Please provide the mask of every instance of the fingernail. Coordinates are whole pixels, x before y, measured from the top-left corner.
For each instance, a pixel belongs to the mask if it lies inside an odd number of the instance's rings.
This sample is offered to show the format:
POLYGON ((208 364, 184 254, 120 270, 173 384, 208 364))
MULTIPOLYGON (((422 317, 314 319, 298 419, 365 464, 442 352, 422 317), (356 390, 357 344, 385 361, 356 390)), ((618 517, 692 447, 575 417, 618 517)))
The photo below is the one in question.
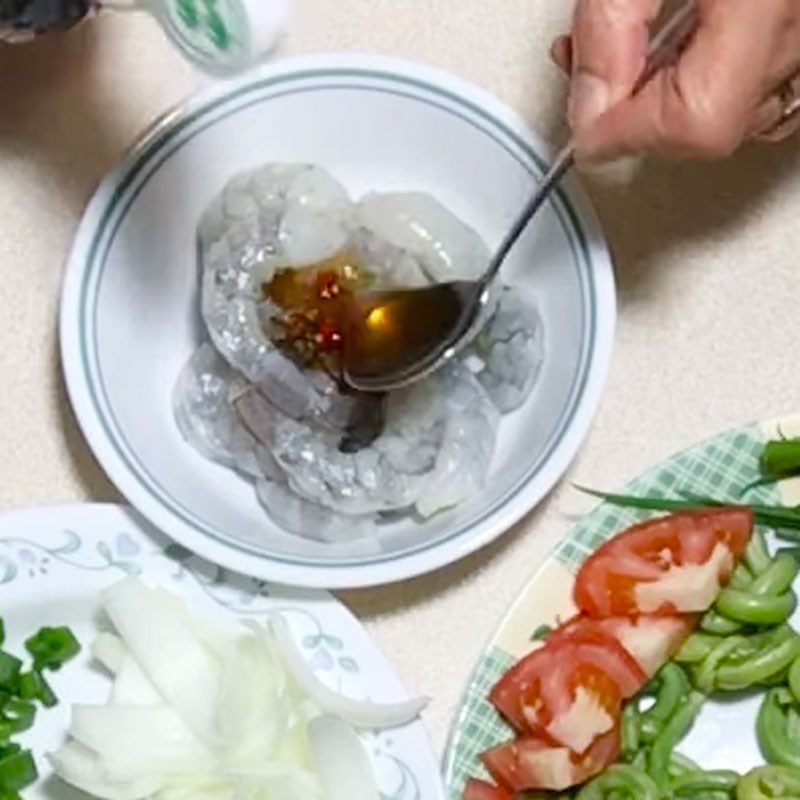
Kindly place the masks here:
POLYGON ((574 79, 568 108, 569 120, 573 129, 580 129, 588 126, 608 110, 609 106, 610 90, 608 84, 597 76, 587 72, 578 72, 574 79))

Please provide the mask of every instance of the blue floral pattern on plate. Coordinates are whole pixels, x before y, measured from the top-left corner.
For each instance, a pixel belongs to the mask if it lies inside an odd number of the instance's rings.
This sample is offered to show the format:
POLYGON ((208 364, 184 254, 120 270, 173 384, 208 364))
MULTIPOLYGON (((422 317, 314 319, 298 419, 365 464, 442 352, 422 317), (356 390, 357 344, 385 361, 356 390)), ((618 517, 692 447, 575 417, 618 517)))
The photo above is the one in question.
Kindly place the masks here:
MULTIPOLYGON (((327 629, 312 611, 286 598, 292 592, 282 587, 277 590, 265 581, 236 574, 199 558, 181 546, 161 539, 160 534, 144 540, 132 530, 119 530, 101 538, 83 536, 75 529, 65 528, 59 531, 43 530, 41 535, 0 536, 0 587, 27 582, 41 582, 51 577, 56 570, 75 570, 93 573, 116 573, 120 578, 126 575, 142 575, 150 559, 168 566, 170 579, 177 584, 191 583, 216 605, 238 616, 255 616, 277 611, 288 617, 313 670, 328 674, 328 682, 341 687, 360 675, 363 666, 337 633, 327 629)), ((365 742, 375 762, 380 764, 381 800, 422 800, 420 782, 411 767, 395 752, 392 731, 368 734, 365 742)))

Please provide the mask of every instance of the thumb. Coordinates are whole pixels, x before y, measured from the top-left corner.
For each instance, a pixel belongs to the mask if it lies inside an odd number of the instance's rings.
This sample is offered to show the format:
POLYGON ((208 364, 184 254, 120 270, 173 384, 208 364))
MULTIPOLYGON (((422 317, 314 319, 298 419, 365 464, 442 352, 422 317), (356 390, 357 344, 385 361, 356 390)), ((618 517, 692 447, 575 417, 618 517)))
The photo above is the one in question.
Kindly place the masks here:
POLYGON ((578 0, 573 27, 573 80, 568 109, 569 121, 574 131, 578 132, 590 125, 613 106, 629 95, 644 67, 649 37, 649 25, 656 18, 663 0, 578 0))

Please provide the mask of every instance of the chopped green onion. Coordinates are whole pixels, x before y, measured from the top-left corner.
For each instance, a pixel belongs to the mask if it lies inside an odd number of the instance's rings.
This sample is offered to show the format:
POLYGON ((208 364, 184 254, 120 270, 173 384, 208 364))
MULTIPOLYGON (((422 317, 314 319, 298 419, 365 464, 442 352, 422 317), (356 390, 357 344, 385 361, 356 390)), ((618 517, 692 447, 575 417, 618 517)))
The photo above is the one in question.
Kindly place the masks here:
POLYGON ((616 506, 643 510, 672 512, 700 510, 706 508, 735 507, 752 509, 757 523, 770 527, 781 529, 780 534, 785 539, 800 541, 800 508, 796 507, 760 505, 724 501, 714 498, 686 494, 682 499, 667 499, 658 497, 608 493, 577 486, 578 490, 616 506))
POLYGON ((0 761, 10 755, 13 755, 20 752, 22 749, 21 745, 12 742, 6 745, 0 745, 0 761))
POLYGON ((17 792, 27 787, 37 779, 38 775, 34 761, 30 751, 21 751, 8 756, 0 760, 0 793, 17 792))
POLYGON ((546 640, 553 631, 552 626, 542 624, 535 629, 531 636, 531 641, 542 641, 546 640))
MULTIPOLYGON (((31 753, 12 741, 12 737, 30 729, 34 723, 37 710, 34 700, 46 707, 57 705, 57 698, 41 671, 47 669, 57 670, 81 649, 76 638, 67 627, 53 628, 42 628, 25 642, 25 647, 34 659, 32 669, 22 672, 23 662, 4 650, 0 650, 0 800, 21 800, 19 792, 37 779, 36 765, 31 753)), ((5 640, 5 627, 0 617, 0 646, 5 640)))
POLYGON ((38 691, 36 697, 41 702, 44 707, 49 708, 56 706, 58 703, 58 699, 47 681, 41 672, 35 671, 34 674, 36 675, 38 682, 38 691))
POLYGON ((31 703, 15 698, 10 698, 0 705, 0 719, 11 726, 12 734, 21 733, 31 728, 35 719, 36 707, 31 703))
POLYGON ((39 682, 36 674, 32 672, 20 673, 17 682, 17 694, 21 699, 26 700, 37 699, 39 688, 39 682))
POLYGON ((23 663, 19 659, 4 651, 0 650, 0 688, 12 693, 23 663))
POLYGON ((46 669, 58 670, 67 661, 74 657, 80 650, 80 645, 71 630, 66 627, 51 628, 45 627, 25 641, 25 647, 33 658, 35 668, 39 670, 46 669))
POLYGON ((17 695, 24 700, 30 700, 34 699, 38 700, 46 707, 51 707, 57 704, 57 699, 51 688, 41 672, 35 669, 30 672, 20 674, 17 684, 17 695))

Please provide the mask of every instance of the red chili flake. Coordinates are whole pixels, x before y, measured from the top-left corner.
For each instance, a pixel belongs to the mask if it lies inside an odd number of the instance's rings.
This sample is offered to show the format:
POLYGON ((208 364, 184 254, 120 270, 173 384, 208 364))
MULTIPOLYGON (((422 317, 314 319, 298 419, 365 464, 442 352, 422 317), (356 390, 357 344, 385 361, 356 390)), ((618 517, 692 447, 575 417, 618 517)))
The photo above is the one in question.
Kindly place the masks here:
POLYGON ((316 279, 318 297, 322 299, 332 299, 336 297, 340 294, 341 290, 339 283, 339 276, 336 272, 330 271, 319 272, 316 279))
POLYGON ((335 351, 341 349, 342 345, 342 336, 340 330, 332 323, 327 321, 320 324, 318 331, 318 340, 321 348, 327 351, 335 351))

